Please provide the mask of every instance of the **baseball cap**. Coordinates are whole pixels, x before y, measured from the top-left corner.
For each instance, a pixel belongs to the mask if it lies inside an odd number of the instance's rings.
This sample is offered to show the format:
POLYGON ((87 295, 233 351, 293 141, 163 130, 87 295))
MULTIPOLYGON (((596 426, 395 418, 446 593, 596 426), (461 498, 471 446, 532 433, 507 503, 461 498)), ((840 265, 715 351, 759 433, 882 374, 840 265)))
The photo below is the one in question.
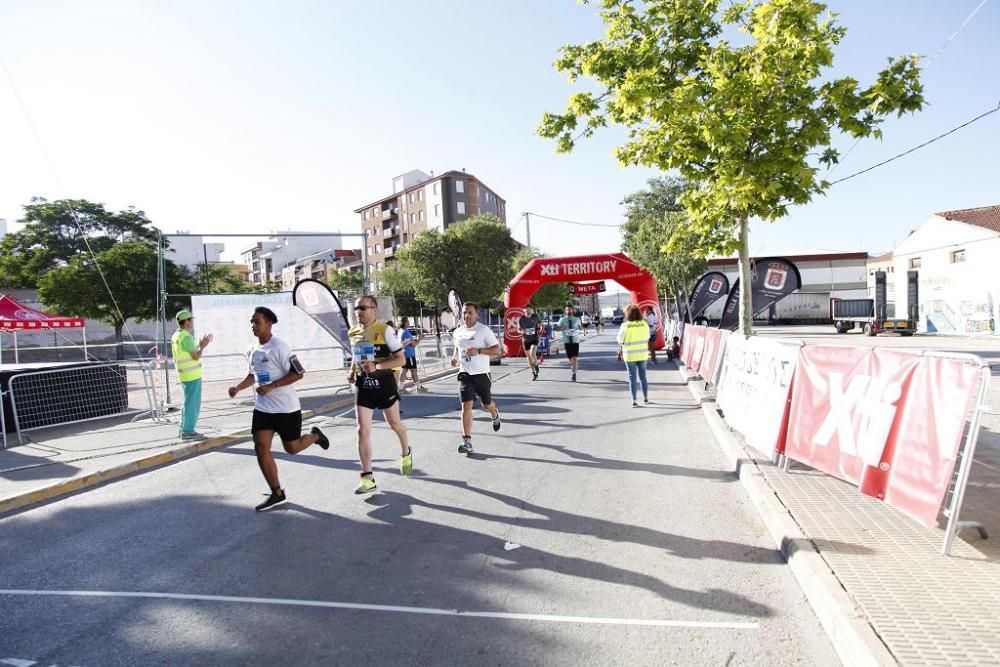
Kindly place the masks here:
POLYGON ((184 309, 177 313, 175 318, 178 323, 180 323, 188 319, 193 318, 193 314, 190 310, 184 309))

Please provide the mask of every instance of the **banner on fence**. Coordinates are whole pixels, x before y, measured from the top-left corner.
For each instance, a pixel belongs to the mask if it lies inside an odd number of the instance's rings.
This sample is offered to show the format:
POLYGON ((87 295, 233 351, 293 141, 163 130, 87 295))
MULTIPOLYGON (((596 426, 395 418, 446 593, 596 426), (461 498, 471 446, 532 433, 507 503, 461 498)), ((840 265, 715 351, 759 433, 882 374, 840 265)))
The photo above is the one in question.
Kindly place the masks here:
POLYGON ((705 342, 699 371, 701 376, 710 384, 717 385, 721 368, 720 361, 723 357, 727 339, 731 334, 731 332, 713 328, 705 328, 705 342))
POLYGON ((706 327, 697 325, 688 324, 684 328, 684 336, 682 340, 680 356, 684 365, 695 371, 699 371, 704 350, 706 327))
POLYGON ((741 433, 748 445, 770 457, 782 451, 789 394, 801 344, 797 342, 782 342, 757 336, 746 338, 739 334, 732 334, 726 339, 725 352, 722 358, 717 400, 729 425, 741 433))
POLYGON ((792 392, 785 453, 791 458, 858 486, 862 493, 884 500, 927 526, 933 526, 950 483, 972 396, 980 382, 980 370, 971 364, 952 359, 919 355, 895 350, 832 346, 809 346, 802 349, 792 392))

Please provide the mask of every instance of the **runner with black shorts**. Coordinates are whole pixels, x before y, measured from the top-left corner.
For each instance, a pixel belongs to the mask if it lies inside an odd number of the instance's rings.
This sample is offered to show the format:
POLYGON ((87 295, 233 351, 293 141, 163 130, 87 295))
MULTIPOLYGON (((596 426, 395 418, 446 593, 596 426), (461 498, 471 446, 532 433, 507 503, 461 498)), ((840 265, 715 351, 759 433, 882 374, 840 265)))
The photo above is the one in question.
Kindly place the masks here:
POLYGON ((473 451, 471 438, 474 400, 478 396, 483 407, 490 413, 494 432, 499 431, 501 424, 501 417, 492 397, 489 356, 499 354, 499 341, 491 329, 478 322, 478 306, 473 303, 465 303, 463 311, 463 325, 454 330, 455 353, 451 361, 452 367, 459 367, 460 398, 462 403, 462 443, 458 448, 459 453, 468 454, 473 451))
POLYGON ((524 308, 524 315, 518 319, 518 329, 522 337, 522 343, 528 363, 533 375, 533 381, 538 379, 539 372, 539 366, 536 354, 539 341, 539 329, 541 325, 539 317, 534 314, 532 306, 529 305, 524 308))
POLYGON ((571 380, 576 383, 579 366, 578 358, 579 354, 581 318, 575 316, 574 306, 566 305, 564 316, 560 319, 555 328, 562 332, 563 341, 567 357, 571 363, 572 373, 571 380))
POLYGON ((403 386, 408 371, 412 380, 415 391, 419 393, 425 393, 429 390, 422 385, 418 374, 417 357, 417 346, 422 341, 422 336, 415 336, 410 332, 408 327, 409 323, 408 318, 404 317, 401 321, 399 340, 403 347, 405 361, 401 375, 400 390, 405 393, 406 389, 403 386))
POLYGON ((251 428, 257 461, 270 489, 269 498, 254 508, 259 512, 266 511, 287 501, 279 482, 276 463, 270 451, 275 432, 281 439, 284 450, 290 454, 297 454, 316 442, 324 450, 329 449, 329 441, 319 429, 314 426, 309 434, 301 434, 302 422, 301 406, 296 391, 291 385, 303 377, 304 369, 289 345, 272 334, 272 327, 278 320, 274 312, 265 307, 257 307, 251 319, 252 331, 258 342, 248 349, 248 375, 238 385, 228 388, 229 397, 233 398, 242 390, 256 384, 256 395, 251 428))
POLYGON ((409 446, 407 432, 400 417, 399 396, 395 370, 404 365, 404 356, 401 345, 394 331, 385 324, 377 321, 377 301, 374 296, 366 295, 359 298, 353 306, 359 322, 347 332, 352 346, 353 363, 348 380, 356 388, 356 408, 359 458, 362 467, 360 484, 355 489, 356 494, 368 493, 376 489, 372 468, 371 430, 374 410, 381 409, 385 420, 398 437, 402 455, 400 463, 401 475, 408 476, 412 469, 412 453, 409 446))

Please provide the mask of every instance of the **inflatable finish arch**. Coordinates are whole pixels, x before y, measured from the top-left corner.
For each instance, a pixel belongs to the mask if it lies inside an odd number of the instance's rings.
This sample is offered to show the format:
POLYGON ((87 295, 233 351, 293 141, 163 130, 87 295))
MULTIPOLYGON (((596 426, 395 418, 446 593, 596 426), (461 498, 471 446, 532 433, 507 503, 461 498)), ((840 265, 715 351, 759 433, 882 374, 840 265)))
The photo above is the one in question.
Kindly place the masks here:
POLYGON ((543 285, 549 283, 607 280, 613 280, 632 292, 633 301, 644 311, 649 307, 653 307, 658 322, 655 345, 658 350, 664 346, 663 318, 653 277, 622 253, 553 258, 536 258, 529 262, 510 283, 504 299, 506 309, 504 317, 504 350, 506 356, 523 356, 522 340, 518 330, 518 321, 534 293, 543 285))

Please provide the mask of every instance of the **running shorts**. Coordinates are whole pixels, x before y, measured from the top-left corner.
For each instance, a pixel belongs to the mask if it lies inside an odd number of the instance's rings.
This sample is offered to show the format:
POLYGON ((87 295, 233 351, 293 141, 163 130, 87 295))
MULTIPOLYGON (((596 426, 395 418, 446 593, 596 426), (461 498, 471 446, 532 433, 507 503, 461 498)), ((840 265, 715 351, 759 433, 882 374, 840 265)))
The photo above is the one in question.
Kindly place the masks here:
POLYGON ((524 336, 522 344, 525 350, 538 346, 538 340, 537 336, 524 336))
POLYGON ((405 370, 416 369, 417 367, 417 362, 416 357, 405 357, 405 362, 401 369, 405 370))
POLYGON ((284 443, 296 440, 301 436, 302 424, 302 410, 290 413, 267 413, 254 409, 252 416, 251 432, 256 433, 262 431, 272 431, 277 433, 284 443))
POLYGON ((458 375, 458 379, 460 384, 460 396, 462 402, 473 402, 478 395, 482 404, 488 404, 492 402, 491 389, 491 376, 487 373, 471 375, 467 373, 463 372, 458 375))
POLYGON ((567 358, 574 358, 579 356, 579 351, 580 343, 565 343, 564 346, 567 358))
POLYGON ((399 399, 398 389, 395 372, 389 372, 358 376, 355 383, 357 389, 355 405, 373 410, 377 409, 386 410, 396 403, 399 399))

